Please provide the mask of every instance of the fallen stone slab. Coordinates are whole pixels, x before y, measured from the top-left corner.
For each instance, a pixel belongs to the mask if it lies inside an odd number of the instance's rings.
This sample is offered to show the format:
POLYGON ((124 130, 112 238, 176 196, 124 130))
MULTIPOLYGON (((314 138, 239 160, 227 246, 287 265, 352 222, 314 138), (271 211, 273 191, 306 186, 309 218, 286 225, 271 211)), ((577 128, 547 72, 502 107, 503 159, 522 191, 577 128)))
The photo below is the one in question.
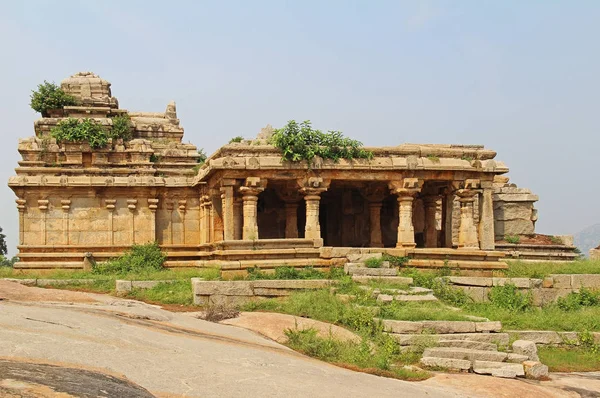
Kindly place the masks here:
POLYGON ((423 356, 432 357, 463 359, 473 361, 486 361, 503 362, 507 357, 507 353, 494 351, 480 350, 446 347, 438 347, 434 348, 427 348, 424 352, 423 356))
POLYGON ((489 287, 493 286, 493 279, 485 277, 464 277, 452 276, 447 278, 451 283, 457 285, 472 286, 485 287, 489 287))
POLYGON ((429 330, 433 331, 437 333, 445 334, 458 333, 473 333, 476 331, 475 322, 465 321, 422 321, 423 328, 429 330))
POLYGON ((471 361, 467 360, 455 359, 449 358, 427 357, 422 357, 420 360, 420 365, 427 367, 443 368, 451 370, 466 370, 468 371, 471 367, 471 361))
POLYGON ((421 333, 423 330, 423 323, 418 321, 413 322, 413 321, 388 320, 383 319, 385 320, 381 320, 385 331, 393 333, 403 334, 406 333, 421 333))
POLYGON ((409 292, 412 294, 429 294, 434 292, 430 289, 421 287, 410 287, 409 292))
POLYGON ((498 377, 513 378, 520 376, 524 376, 525 374, 523 365, 519 364, 509 363, 497 361, 489 361, 477 360, 473 362, 473 372, 479 374, 486 374, 498 377))
POLYGON ((514 353, 508 353, 508 356, 506 362, 515 363, 521 363, 521 364, 525 361, 529 360, 529 358, 527 355, 523 355, 514 353))
POLYGON ((395 294, 394 299, 398 301, 409 302, 421 302, 438 301, 438 299, 434 296, 430 294, 426 294, 428 295, 396 295, 395 294))
POLYGON ((396 340, 400 346, 417 345, 427 343, 434 343, 440 340, 463 340, 483 342, 496 344, 500 346, 507 346, 509 342, 509 337, 508 333, 470 333, 458 334, 460 333, 452 334, 400 334, 390 333, 390 336, 396 340))
POLYGON ((399 270, 395 268, 370 268, 362 266, 347 266, 347 273, 351 275, 370 276, 384 277, 391 276, 397 276, 399 270))
POLYGON ((394 299, 394 297, 390 295, 384 294, 379 294, 376 300, 379 302, 385 303, 389 303, 393 301, 394 299))
POLYGON ((539 357, 538 357, 536 344, 532 341, 522 340, 517 340, 513 342, 512 347, 513 353, 522 355, 533 361, 539 361, 539 357))
POLYGON ((522 363, 525 373, 525 377, 529 379, 542 380, 548 378, 548 366, 545 365, 538 361, 525 361, 522 363))
POLYGON ((363 275, 353 275, 352 280, 358 283, 365 284, 371 281, 379 281, 389 283, 404 285, 409 285, 413 283, 413 278, 408 277, 392 276, 379 277, 375 276, 363 275))
POLYGON ((482 322, 475 322, 475 327, 477 332, 500 332, 502 328, 501 322, 499 321, 486 321, 482 322))
POLYGON ((497 351, 497 345, 493 343, 481 342, 477 341, 465 340, 442 339, 437 341, 437 347, 445 347, 462 348, 478 350, 497 351))

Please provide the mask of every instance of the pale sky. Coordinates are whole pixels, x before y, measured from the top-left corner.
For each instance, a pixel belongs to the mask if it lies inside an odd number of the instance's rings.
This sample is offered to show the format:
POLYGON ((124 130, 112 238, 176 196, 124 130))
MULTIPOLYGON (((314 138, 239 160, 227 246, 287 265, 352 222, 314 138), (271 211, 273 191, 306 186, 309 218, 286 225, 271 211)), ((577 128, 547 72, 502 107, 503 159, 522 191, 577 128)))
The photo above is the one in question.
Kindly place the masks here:
POLYGON ((15 196, 6 184, 19 159, 17 140, 34 134, 33 123, 39 116, 28 107, 30 91, 44 80, 58 82, 79 71, 92 71, 109 81, 122 109, 162 112, 170 100, 176 100, 185 138, 210 153, 235 136, 254 137, 266 123, 278 127, 291 119, 312 120, 314 128, 338 130, 369 145, 396 145, 407 142, 430 143, 482 144, 498 152, 497 158, 507 164, 511 181, 540 195, 538 233, 571 234, 600 221, 600 208, 596 202, 600 189, 596 172, 600 142, 600 1, 325 1, 98 1, 0 1, 0 118, 5 143, 0 147, 0 225, 7 235, 10 255, 15 254, 18 229, 15 196))

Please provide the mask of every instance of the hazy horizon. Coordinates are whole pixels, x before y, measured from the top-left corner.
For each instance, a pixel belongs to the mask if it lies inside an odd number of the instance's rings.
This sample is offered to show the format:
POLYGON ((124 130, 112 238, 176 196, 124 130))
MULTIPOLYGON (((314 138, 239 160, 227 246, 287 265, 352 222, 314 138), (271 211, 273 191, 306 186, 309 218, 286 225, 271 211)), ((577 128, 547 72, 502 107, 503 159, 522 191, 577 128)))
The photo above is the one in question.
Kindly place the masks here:
POLYGON ((34 135, 33 123, 39 116, 29 108, 30 91, 45 80, 57 82, 79 71, 92 71, 112 83, 112 92, 122 108, 134 111, 163 112, 169 100, 176 100, 178 115, 185 130, 184 142, 191 142, 209 154, 235 136, 254 137, 264 125, 282 126, 287 120, 312 120, 314 128, 339 130, 369 146, 409 143, 483 144, 510 168, 511 181, 540 195, 537 233, 573 234, 600 221, 600 208, 592 205, 600 190, 592 178, 599 141, 600 57, 597 39, 600 35, 600 3, 591 1, 568 2, 390 1, 217 2, 91 1, 31 1, 0 3, 0 42, 2 46, 0 113, 6 143, 0 149, 2 190, 0 224, 7 236, 10 256, 16 253, 18 218, 14 194, 6 185, 20 157, 17 151, 18 139, 34 135))

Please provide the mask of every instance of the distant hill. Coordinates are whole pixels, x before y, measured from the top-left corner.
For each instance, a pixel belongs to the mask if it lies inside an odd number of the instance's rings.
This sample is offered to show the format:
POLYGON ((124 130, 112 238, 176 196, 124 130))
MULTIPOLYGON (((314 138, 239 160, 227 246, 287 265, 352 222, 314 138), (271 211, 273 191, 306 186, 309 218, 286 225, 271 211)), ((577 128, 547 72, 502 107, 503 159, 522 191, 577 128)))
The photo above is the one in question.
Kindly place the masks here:
POLYGON ((574 241, 575 245, 579 248, 584 255, 588 256, 590 249, 596 247, 600 245, 600 223, 588 227, 574 235, 574 241))

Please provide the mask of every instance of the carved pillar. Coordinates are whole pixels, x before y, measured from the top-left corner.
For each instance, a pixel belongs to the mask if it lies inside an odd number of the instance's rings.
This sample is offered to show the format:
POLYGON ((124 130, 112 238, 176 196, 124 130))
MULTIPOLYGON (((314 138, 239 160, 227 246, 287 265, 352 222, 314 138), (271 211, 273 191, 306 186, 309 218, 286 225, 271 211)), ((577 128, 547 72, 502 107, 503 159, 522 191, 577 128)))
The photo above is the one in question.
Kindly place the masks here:
POLYGON ((136 243, 135 234, 135 214, 137 206, 137 199, 128 199, 127 202, 127 206, 131 214, 131 243, 132 245, 136 243))
POLYGON ((438 232, 436 228, 436 220, 437 208, 439 197, 435 195, 425 196, 424 199, 425 226, 424 230, 425 246, 427 248, 434 248, 438 246, 438 232))
POLYGON ((71 200, 61 200, 61 207, 63 211, 63 230, 64 238, 63 240, 65 245, 69 245, 70 244, 69 239, 69 214, 71 202, 71 200))
POLYGON ((382 204, 385 194, 385 186, 380 184, 370 184, 365 188, 364 195, 369 203, 370 241, 370 247, 384 247, 382 239, 381 220, 381 212, 382 204))
POLYGON ((208 195, 204 195, 200 197, 201 215, 200 220, 201 224, 200 226, 201 230, 200 239, 201 243, 206 244, 211 242, 210 232, 211 216, 210 218, 211 207, 211 203, 210 199, 208 195))
POLYGON ((44 199, 45 200, 38 200, 38 207, 41 213, 40 227, 41 243, 42 245, 46 245, 47 241, 47 236, 46 229, 47 213, 48 209, 49 201, 44 199))
POLYGON ((148 201, 148 206, 151 213, 151 218, 150 225, 151 229, 150 236, 150 240, 151 242, 155 242, 157 240, 156 235, 156 213, 158 206, 159 199, 155 198, 149 198, 148 201))
POLYGON ((178 203, 178 210, 180 214, 181 223, 182 223, 180 240, 179 244, 185 244, 185 236, 186 232, 185 223, 185 219, 187 200, 179 200, 178 203))
POLYGON ((480 196, 479 207, 480 213, 479 231, 480 248, 483 250, 495 250, 495 240, 494 221, 493 208, 492 185, 491 181, 481 182, 482 192, 480 196))
POLYGON ((240 193, 242 194, 243 204, 243 240, 252 240, 259 239, 259 235, 257 219, 257 209, 258 195, 265 189, 266 181, 267 180, 256 177, 248 177, 245 182, 244 186, 240 187, 240 193))
POLYGON ((286 224, 285 225, 285 238, 298 238, 299 235, 298 232, 297 216, 298 204, 297 202, 286 202, 285 205, 286 224))
POLYGON ((116 206, 116 200, 114 199, 107 199, 103 202, 105 202, 105 206, 109 213, 109 227, 108 225, 109 241, 111 246, 114 245, 114 211, 116 206))
POLYGON ((330 184, 330 180, 325 181, 319 177, 311 177, 306 180, 298 181, 301 186, 301 192, 303 193, 306 206, 306 213, 305 236, 306 239, 320 240, 322 246, 322 240, 319 217, 320 196, 322 192, 326 191, 330 184))
POLYGON ((414 196, 420 191, 422 183, 416 178, 406 178, 401 181, 392 181, 389 185, 391 192, 397 196, 399 207, 399 215, 398 236, 396 248, 413 248, 416 246, 414 232, 414 228, 412 216, 413 210, 413 204, 414 196))
POLYGON ((479 192, 476 189, 478 185, 478 180, 466 180, 464 189, 460 189, 456 192, 459 197, 460 207, 460 220, 458 248, 461 249, 479 249, 479 244, 477 230, 474 223, 473 212, 473 204, 475 195, 479 192))
POLYGON ((240 197, 235 197, 233 205, 234 231, 234 240, 241 240, 243 236, 243 199, 240 197))
POLYGON ((234 214, 234 193, 235 179, 223 179, 221 182, 221 188, 220 188, 222 203, 222 214, 224 233, 224 240, 233 240, 235 237, 234 214))
POLYGON ((168 199, 165 203, 166 207, 169 217, 169 221, 167 225, 167 234, 166 232, 167 240, 166 238, 168 244, 173 244, 173 219, 174 201, 170 199, 168 199))
POLYGON ((17 199, 16 201, 19 214, 19 245, 23 245, 24 243, 24 214, 26 210, 26 200, 24 199, 17 199))

